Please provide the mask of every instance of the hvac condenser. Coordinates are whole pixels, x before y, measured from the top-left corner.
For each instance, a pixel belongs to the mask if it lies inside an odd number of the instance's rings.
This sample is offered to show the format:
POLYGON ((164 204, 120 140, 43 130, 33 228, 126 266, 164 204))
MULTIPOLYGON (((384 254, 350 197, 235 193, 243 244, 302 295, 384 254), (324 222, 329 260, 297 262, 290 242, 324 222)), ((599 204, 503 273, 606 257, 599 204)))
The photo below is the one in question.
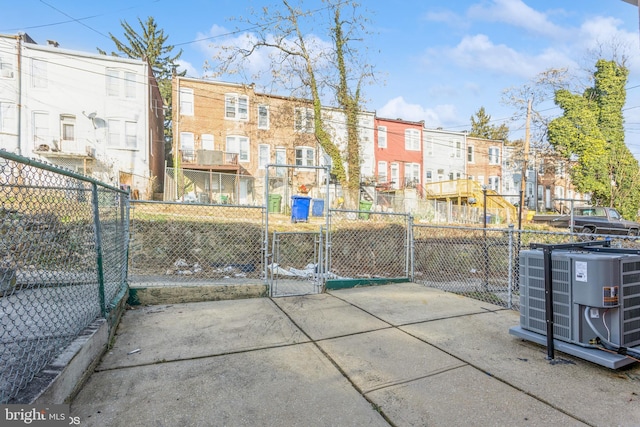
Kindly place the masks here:
MULTIPOLYGON (((640 357, 640 255, 616 252, 580 250, 556 250, 550 253, 553 323, 553 344, 558 350, 613 369, 617 369, 634 362, 640 357)), ((520 325, 510 329, 510 334, 544 345, 547 341, 548 321, 546 316, 544 251, 535 249, 520 251, 520 325)))

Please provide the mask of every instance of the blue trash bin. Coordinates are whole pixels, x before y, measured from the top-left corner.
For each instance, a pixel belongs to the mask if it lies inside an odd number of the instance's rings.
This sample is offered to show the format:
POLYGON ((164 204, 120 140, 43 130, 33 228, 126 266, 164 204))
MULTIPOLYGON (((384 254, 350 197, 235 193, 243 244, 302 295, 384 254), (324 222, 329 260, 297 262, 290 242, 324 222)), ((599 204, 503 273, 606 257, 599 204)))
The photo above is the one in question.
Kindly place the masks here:
POLYGON ((293 195, 291 196, 292 200, 291 217, 292 222, 299 222, 308 221, 309 211, 310 204, 311 198, 306 196, 293 195))
POLYGON ((315 216, 319 217, 323 216, 324 206, 324 199, 313 199, 312 212, 312 216, 315 216))

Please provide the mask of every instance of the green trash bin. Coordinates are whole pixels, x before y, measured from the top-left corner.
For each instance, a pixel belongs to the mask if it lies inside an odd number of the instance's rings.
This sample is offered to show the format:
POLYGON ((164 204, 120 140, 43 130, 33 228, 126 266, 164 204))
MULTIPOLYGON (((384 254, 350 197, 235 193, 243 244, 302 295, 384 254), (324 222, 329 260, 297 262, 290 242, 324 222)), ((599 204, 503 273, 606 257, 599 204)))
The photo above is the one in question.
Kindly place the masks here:
POLYGON ((271 213, 280 213, 281 211, 281 202, 282 196, 279 194, 269 194, 268 199, 268 212, 271 213))
MULTIPOLYGON (((373 203, 372 201, 360 200, 359 203, 359 210, 362 211, 370 211, 373 203)), ((369 219, 369 214, 367 213, 360 213, 359 216, 360 219, 369 219)))

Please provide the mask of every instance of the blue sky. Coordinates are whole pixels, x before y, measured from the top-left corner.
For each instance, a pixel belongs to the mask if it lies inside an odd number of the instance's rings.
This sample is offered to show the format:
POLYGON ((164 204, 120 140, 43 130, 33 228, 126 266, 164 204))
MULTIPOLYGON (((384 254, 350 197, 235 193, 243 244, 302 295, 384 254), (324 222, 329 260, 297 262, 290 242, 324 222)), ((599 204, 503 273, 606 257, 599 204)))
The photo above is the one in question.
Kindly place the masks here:
MULTIPOLYGON (((505 88, 522 86, 545 69, 566 67, 578 75, 583 70, 592 68, 595 60, 592 52, 600 46, 607 55, 612 41, 627 58, 630 72, 626 110, 626 143, 639 158, 640 150, 640 45, 638 8, 619 0, 459 0, 446 2, 430 0, 364 1, 370 34, 364 42, 371 52, 367 57, 379 76, 378 84, 365 87, 366 108, 383 117, 425 121, 426 126, 460 131, 470 128, 470 117, 483 105, 497 125, 512 116, 516 110, 502 101, 505 88)), ((216 43, 238 43, 247 27, 228 18, 249 15, 249 9, 272 5, 275 0, 185 0, 178 2, 167 0, 114 0, 107 2, 82 2, 67 0, 21 0, 4 7, 0 19, 0 34, 26 32, 40 44, 55 39, 62 48, 92 52, 98 47, 111 52, 113 44, 108 37, 109 32, 123 40, 120 22, 124 19, 138 29, 137 20, 152 16, 169 37, 168 43, 183 49, 181 65, 193 77, 203 77, 203 64, 212 58, 216 43)), ((512 130, 512 139, 522 137, 523 121, 505 122, 512 130)), ((549 116, 559 115, 561 111, 550 104, 537 106, 549 116)), ((314 9, 322 6, 318 0, 305 1, 305 6, 314 9)), ((220 80, 236 81, 238 77, 227 77, 220 80)), ((321 39, 325 36, 317 29, 315 35, 321 39)))

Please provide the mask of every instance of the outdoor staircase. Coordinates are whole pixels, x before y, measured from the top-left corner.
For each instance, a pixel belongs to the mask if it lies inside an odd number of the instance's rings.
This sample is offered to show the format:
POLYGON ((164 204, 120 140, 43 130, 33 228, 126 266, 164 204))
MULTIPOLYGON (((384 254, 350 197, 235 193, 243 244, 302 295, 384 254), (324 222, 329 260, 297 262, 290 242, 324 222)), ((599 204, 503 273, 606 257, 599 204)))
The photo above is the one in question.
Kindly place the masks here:
MULTIPOLYGON (((425 194, 425 198, 432 200, 452 201, 459 205, 466 203, 475 207, 484 208, 485 199, 482 187, 478 182, 466 179, 453 180, 428 183, 424 185, 425 194)), ((486 192, 486 207, 490 209, 504 209, 510 218, 517 218, 517 208, 494 190, 488 189, 486 192)))

